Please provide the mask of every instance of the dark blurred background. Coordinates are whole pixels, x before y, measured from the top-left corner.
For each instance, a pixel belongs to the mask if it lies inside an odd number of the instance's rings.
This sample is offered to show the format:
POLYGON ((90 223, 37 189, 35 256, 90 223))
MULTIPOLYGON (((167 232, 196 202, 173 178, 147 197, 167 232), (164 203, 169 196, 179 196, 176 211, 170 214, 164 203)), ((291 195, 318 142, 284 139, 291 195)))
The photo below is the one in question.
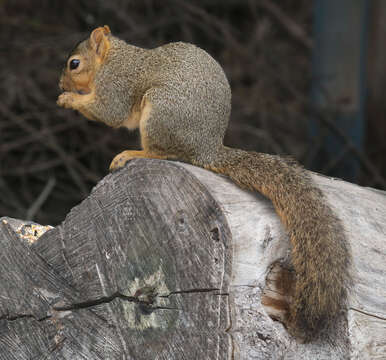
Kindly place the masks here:
POLYGON ((54 225, 62 221, 69 210, 87 196, 93 186, 107 173, 108 165, 115 154, 127 148, 139 148, 137 132, 130 133, 124 129, 114 130, 100 124, 89 122, 76 112, 56 107, 58 78, 69 51, 95 27, 108 24, 114 34, 133 44, 144 47, 155 47, 168 42, 181 40, 197 44, 217 59, 224 68, 233 89, 232 117, 226 139, 226 145, 255 151, 293 155, 307 168, 366 186, 386 189, 386 131, 384 94, 386 85, 386 1, 378 0, 279 0, 134 0, 130 1, 76 0, 0 0, 0 214, 54 225))

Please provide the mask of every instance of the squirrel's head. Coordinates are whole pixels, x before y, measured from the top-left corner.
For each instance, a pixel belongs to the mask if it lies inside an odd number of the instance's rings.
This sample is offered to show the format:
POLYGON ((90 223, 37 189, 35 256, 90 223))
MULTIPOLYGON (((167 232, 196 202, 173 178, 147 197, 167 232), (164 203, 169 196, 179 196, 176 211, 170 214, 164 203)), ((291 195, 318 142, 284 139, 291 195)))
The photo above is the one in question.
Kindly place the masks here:
POLYGON ((92 92, 93 88, 93 83, 94 77, 99 67, 103 62, 109 50, 111 34, 109 27, 107 25, 94 29, 91 33, 89 38, 77 45, 68 58, 60 79, 59 86, 62 91, 75 92, 79 94, 88 94, 92 92))

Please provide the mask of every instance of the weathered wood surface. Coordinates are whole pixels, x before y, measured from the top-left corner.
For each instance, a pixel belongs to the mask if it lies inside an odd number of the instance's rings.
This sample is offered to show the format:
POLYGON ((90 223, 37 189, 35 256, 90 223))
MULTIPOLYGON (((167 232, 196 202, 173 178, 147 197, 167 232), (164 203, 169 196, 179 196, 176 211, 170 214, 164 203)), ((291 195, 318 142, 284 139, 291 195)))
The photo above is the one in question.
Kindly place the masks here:
POLYGON ((353 261, 354 286, 350 295, 350 302, 347 317, 338 322, 334 333, 323 334, 321 339, 311 344, 300 344, 290 337, 280 322, 273 321, 267 315, 267 310, 261 304, 261 297, 266 284, 266 277, 272 265, 289 257, 289 243, 283 227, 275 213, 272 204, 260 195, 242 191, 226 179, 210 174, 206 171, 187 165, 183 165, 195 174, 200 181, 207 187, 223 208, 232 234, 233 250, 232 278, 230 288, 231 327, 228 332, 232 337, 235 359, 386 359, 386 193, 369 188, 365 188, 336 179, 313 175, 314 180, 322 189, 332 207, 342 220, 352 248, 353 261))
POLYGON ((134 160, 124 169, 104 178, 85 201, 73 209, 62 224, 38 237, 45 229, 4 219, 0 223, 0 359, 283 359, 386 359, 386 193, 315 175, 316 180, 343 221, 353 250, 355 283, 350 299, 350 309, 346 318, 340 319, 336 329, 312 344, 300 344, 290 337, 281 323, 270 318, 261 303, 267 275, 275 262, 288 258, 289 246, 287 237, 269 201, 256 194, 242 191, 223 177, 189 165, 155 160, 134 160))

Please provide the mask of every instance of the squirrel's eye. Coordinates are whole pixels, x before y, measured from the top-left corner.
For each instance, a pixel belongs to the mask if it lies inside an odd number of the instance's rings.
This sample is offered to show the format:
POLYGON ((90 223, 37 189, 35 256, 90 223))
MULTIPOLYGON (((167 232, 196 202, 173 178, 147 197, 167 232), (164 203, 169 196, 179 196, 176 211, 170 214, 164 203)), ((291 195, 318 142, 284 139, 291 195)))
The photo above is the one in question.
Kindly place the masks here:
POLYGON ((69 66, 71 70, 72 70, 76 69, 79 65, 80 64, 80 60, 76 59, 72 59, 70 62, 69 66))

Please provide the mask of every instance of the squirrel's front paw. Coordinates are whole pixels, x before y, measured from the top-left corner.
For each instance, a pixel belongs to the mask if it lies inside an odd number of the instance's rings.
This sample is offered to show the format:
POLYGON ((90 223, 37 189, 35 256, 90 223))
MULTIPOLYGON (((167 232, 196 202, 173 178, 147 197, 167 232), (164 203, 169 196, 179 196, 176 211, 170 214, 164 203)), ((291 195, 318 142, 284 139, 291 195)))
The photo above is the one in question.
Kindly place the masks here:
POLYGON ((57 105, 58 105, 65 108, 72 108, 72 107, 74 100, 74 94, 70 92, 64 92, 58 97, 57 101, 57 105))

